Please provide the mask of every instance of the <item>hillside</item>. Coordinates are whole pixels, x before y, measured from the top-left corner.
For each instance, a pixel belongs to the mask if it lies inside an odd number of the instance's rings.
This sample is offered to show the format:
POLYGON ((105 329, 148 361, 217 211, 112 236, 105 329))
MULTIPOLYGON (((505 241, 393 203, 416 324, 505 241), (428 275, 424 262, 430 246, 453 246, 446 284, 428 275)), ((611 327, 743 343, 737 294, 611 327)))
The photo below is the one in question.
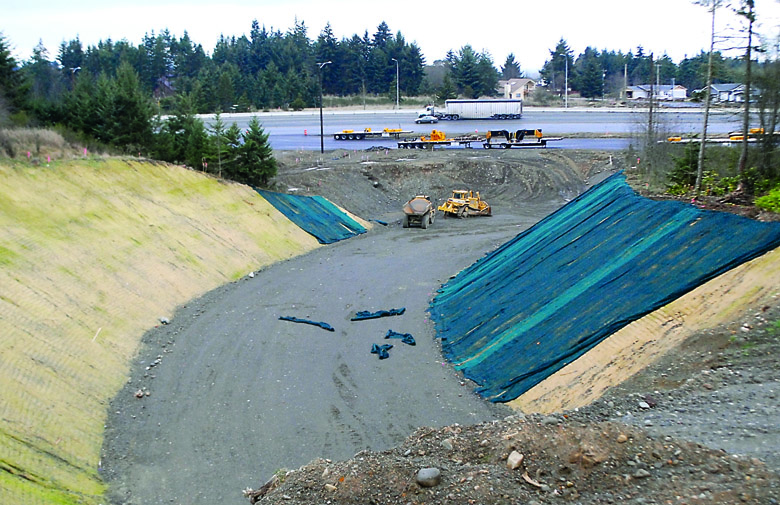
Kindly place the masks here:
POLYGON ((776 391, 779 251, 765 255, 637 322, 598 351, 564 369, 513 406, 540 415, 495 408, 470 393, 472 386, 443 362, 425 308, 442 282, 622 166, 613 154, 551 150, 485 153, 481 151, 399 152, 382 150, 278 153, 281 166, 274 188, 299 194, 320 195, 359 216, 389 223, 353 239, 325 248, 280 215, 253 190, 179 167, 135 159, 81 159, 47 164, 0 160, 0 417, 0 504, 74 503, 246 503, 240 489, 257 486, 282 468, 303 466, 267 497, 263 503, 466 503, 555 503, 566 497, 585 503, 768 503, 779 499, 776 452, 776 391), (438 220, 430 230, 400 229, 400 203, 419 192, 441 200, 454 187, 478 188, 494 207, 494 217, 481 220, 438 220), (394 322, 417 337, 417 346, 396 345, 385 362, 369 354, 364 340, 385 324, 352 326, 348 317, 357 309, 379 309, 408 305, 405 318, 394 322), (335 334, 278 321, 278 314, 333 321, 335 334), (443 485, 428 490, 413 482, 416 470, 430 465, 442 469, 443 485), (525 466, 511 473, 504 470, 512 449, 526 454, 525 466), (747 413, 751 427, 734 427, 734 412, 747 413), (739 444, 720 451, 726 440, 739 444))
POLYGON ((258 268, 318 247, 316 240, 293 225, 247 186, 228 183, 180 167, 139 160, 97 158, 38 164, 0 159, 0 339, 0 501, 3 505, 45 503, 100 503, 105 486, 100 475, 100 452, 108 402, 125 381, 130 358, 137 352, 143 332, 170 317, 176 307, 216 287, 233 281, 258 268))

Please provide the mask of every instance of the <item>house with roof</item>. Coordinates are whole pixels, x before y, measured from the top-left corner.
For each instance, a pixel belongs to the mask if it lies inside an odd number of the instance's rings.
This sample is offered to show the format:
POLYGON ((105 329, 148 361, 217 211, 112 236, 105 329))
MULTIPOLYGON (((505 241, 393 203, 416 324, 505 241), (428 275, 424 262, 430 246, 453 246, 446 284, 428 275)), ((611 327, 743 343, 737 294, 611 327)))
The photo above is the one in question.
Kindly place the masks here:
POLYGON ((507 99, 526 99, 524 98, 536 88, 536 81, 526 78, 514 78, 516 79, 500 80, 498 82, 498 93, 503 95, 507 99))
POLYGON ((652 92, 654 100, 683 100, 687 98, 687 88, 681 85, 647 85, 628 86, 625 90, 625 97, 630 100, 649 99, 652 92))
POLYGON ((720 84, 711 84, 711 100, 715 102, 729 102, 731 103, 744 102, 744 85, 737 83, 720 83, 720 84))

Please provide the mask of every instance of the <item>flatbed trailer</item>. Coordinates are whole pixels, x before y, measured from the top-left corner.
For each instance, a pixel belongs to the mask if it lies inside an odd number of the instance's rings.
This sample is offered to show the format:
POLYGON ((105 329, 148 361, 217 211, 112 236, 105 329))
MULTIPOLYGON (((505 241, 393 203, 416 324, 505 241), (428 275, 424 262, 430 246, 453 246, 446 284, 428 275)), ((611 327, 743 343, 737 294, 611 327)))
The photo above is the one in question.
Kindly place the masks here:
POLYGON ((430 137, 423 136, 413 139, 406 139, 398 142, 398 149, 432 149, 438 146, 445 146, 460 145, 470 149, 473 142, 481 142, 485 139, 476 135, 471 135, 452 138, 447 138, 443 132, 436 130, 432 130, 430 137))
POLYGON ((407 135, 414 132, 410 130, 384 128, 382 131, 374 131, 370 128, 366 128, 362 131, 348 130, 344 130, 334 133, 333 136, 335 140, 358 140, 382 138, 393 138, 397 139, 402 135, 407 135))
POLYGON ((486 149, 499 148, 507 149, 514 148, 546 148, 548 142, 562 140, 562 137, 543 137, 541 129, 518 130, 511 133, 506 130, 492 130, 487 132, 485 141, 482 147, 486 149))

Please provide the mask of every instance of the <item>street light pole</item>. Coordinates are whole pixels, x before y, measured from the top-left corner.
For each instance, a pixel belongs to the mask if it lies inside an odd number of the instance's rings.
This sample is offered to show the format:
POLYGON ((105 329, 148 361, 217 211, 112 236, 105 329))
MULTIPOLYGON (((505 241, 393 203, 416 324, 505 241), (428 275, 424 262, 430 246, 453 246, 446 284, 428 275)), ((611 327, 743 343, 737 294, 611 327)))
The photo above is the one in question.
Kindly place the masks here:
POLYGON ((396 110, 400 109, 399 104, 399 63, 397 59, 395 58, 391 58, 396 64, 396 110))
POLYGON ((319 101, 320 123, 320 131, 321 149, 321 153, 324 153, 324 143, 323 120, 323 113, 322 82, 322 70, 325 65, 332 63, 331 61, 326 61, 328 62, 317 63, 319 70, 319 81, 320 86, 319 101))

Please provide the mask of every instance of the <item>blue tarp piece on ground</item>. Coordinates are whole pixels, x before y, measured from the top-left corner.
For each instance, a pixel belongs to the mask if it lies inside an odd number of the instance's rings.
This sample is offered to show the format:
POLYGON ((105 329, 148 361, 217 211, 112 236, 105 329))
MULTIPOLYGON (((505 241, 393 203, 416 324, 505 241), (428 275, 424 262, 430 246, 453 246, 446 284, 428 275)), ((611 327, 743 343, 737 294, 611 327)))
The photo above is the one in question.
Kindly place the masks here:
POLYGON ((413 336, 409 333, 403 333, 397 332, 391 329, 390 328, 385 336, 385 339, 391 339, 389 338, 400 339, 404 343, 410 345, 415 346, 416 342, 413 336))
POLYGON ((398 309, 382 310, 375 312, 365 311, 361 311, 357 312, 355 316, 351 318, 351 321, 355 321, 385 317, 401 315, 405 312, 405 307, 398 309))
POLYGON ((479 385, 478 394, 497 403, 513 400, 584 353, 627 324, 668 303, 713 278, 780 245, 780 224, 756 222, 733 214, 702 210, 680 202, 648 200, 633 192, 621 172, 609 178, 462 271, 443 286, 429 308, 445 357, 479 385))
POLYGON ((391 344, 386 344, 380 345, 373 343, 371 353, 378 354, 380 360, 389 358, 389 351, 394 346, 391 344))
POLYGON ((332 332, 335 331, 333 327, 327 323, 323 322, 319 322, 305 319, 301 319, 296 317, 290 316, 281 316, 277 319, 282 320, 289 321, 297 323, 302 323, 311 325, 318 326, 324 329, 332 332))
POLYGON ((258 193, 295 224, 316 238, 322 244, 329 244, 364 233, 366 229, 325 198, 318 196, 312 196, 292 195, 256 189, 258 193))

